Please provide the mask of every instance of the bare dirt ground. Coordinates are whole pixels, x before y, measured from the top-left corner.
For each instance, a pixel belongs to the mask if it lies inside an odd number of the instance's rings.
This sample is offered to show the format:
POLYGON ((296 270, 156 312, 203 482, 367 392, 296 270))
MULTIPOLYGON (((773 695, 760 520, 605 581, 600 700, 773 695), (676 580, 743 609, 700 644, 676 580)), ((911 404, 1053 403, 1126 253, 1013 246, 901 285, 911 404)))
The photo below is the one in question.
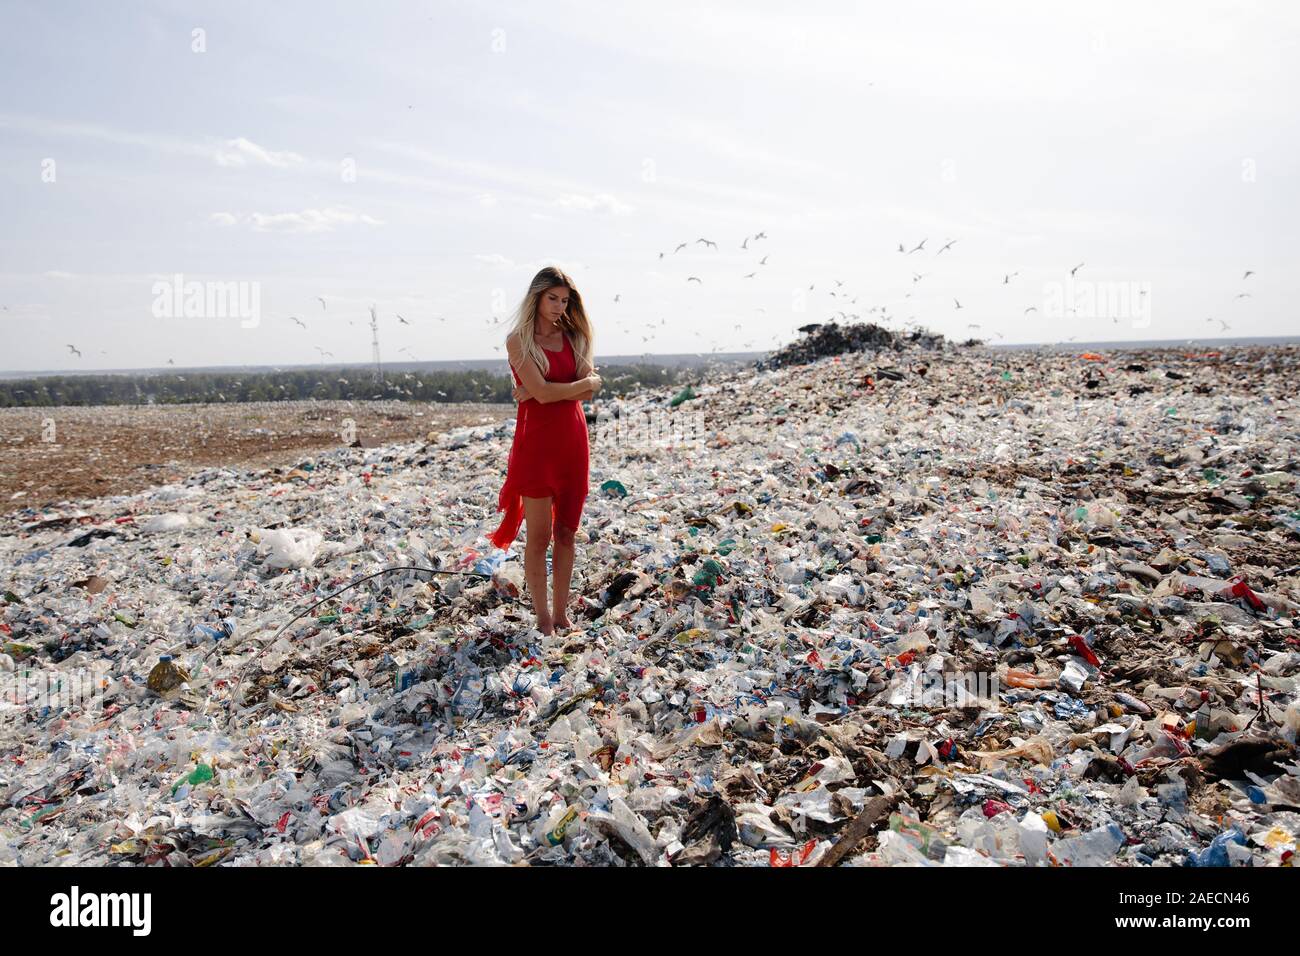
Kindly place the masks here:
POLYGON ((285 402, 220 405, 116 406, 0 409, 0 513, 70 500, 128 493, 177 480, 201 468, 259 463, 269 466, 294 464, 306 452, 343 444, 349 418, 355 424, 349 433, 365 447, 415 439, 512 417, 516 406, 488 404, 421 404, 394 402, 285 402))

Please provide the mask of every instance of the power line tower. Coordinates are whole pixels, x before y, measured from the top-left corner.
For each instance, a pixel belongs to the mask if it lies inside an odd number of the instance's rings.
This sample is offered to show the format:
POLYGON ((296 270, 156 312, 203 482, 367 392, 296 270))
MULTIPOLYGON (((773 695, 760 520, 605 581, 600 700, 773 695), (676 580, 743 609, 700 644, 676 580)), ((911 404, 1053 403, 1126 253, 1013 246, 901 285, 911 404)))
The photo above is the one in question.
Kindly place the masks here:
POLYGON ((375 381, 381 384, 383 383, 383 377, 378 336, 378 325, 376 308, 373 304, 370 308, 372 336, 372 356, 375 367, 375 381))

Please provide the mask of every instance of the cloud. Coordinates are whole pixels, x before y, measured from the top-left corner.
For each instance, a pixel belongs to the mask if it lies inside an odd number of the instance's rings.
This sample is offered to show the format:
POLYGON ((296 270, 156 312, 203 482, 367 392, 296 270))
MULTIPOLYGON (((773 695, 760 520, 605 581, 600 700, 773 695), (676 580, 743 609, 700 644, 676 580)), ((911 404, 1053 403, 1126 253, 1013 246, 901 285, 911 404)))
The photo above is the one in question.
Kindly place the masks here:
POLYGON ((56 270, 51 270, 43 273, 43 277, 53 279, 68 279, 75 278, 73 274, 69 272, 56 270))
POLYGON ((385 225, 383 221, 362 213, 339 207, 328 207, 324 209, 307 209, 295 212, 271 213, 254 212, 240 215, 222 211, 210 214, 209 221, 224 228, 243 224, 256 232, 305 233, 320 233, 332 231, 341 226, 362 225, 376 226, 385 225))
POLYGON ((603 193, 588 196, 574 193, 568 193, 560 196, 554 201, 555 205, 565 208, 573 208, 585 211, 622 215, 632 212, 633 208, 619 200, 611 194, 603 193))
POLYGON ((220 166, 241 167, 253 164, 259 164, 279 168, 285 168, 303 163, 304 159, 301 155, 287 151, 271 151, 242 137, 226 141, 224 150, 218 150, 213 157, 220 166))
POLYGON ((474 258, 489 265, 505 268, 513 268, 515 264, 512 260, 498 253, 490 254, 476 254, 474 258))

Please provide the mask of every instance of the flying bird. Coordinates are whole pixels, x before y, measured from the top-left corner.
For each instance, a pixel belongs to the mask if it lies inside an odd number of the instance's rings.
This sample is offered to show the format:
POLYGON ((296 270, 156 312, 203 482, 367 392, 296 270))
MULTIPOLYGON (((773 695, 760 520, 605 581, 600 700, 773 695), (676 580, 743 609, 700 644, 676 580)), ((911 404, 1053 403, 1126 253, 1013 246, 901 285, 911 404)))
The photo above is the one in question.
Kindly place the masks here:
POLYGON ((1037 307, 1030 307, 1025 309, 1023 314, 1027 314, 1031 312, 1039 311, 1037 307))
POLYGON ((752 278, 756 276, 756 272, 752 272, 742 277, 747 279, 752 278))
POLYGON ((1242 293, 1235 296, 1234 298, 1238 299, 1243 298, 1249 297, 1253 297, 1250 293, 1242 293))
POLYGON ((318 301, 321 303, 323 312, 326 309, 326 302, 325 297, 317 296, 318 301))
POLYGON ((1003 284, 1009 284, 1010 279, 1019 275, 1018 271, 1013 273, 1004 275, 1004 280, 1003 284))
POLYGON ((677 246, 674 250, 674 254, 687 247, 688 243, 684 242, 677 246))
POLYGON ((1073 277, 1079 268, 1081 268, 1085 263, 1081 262, 1069 271, 1072 277, 1073 277))
POLYGON ((962 307, 961 303, 955 297, 954 299, 955 305, 955 309, 960 310, 962 307))
POLYGON ((704 238, 700 238, 696 240, 696 244, 704 244, 709 247, 717 249, 717 243, 704 238))
POLYGON ((742 244, 740 248, 747 251, 747 245, 751 237, 746 237, 742 244))
POLYGON ((928 241, 928 238, 922 240, 917 246, 908 252, 909 255, 917 251, 922 251, 926 242, 928 241))
POLYGON ((698 283, 702 284, 702 280, 697 277, 689 276, 686 280, 687 282, 694 281, 698 283))
POLYGON ((613 301, 616 303, 620 302, 621 294, 616 294, 613 301))
POLYGON ((305 323, 302 322, 302 320, 295 316, 291 316, 290 320, 297 323, 304 329, 306 328, 305 323))
POLYGON ((68 344, 67 346, 71 353, 73 353, 80 357, 83 355, 73 344, 68 344))
POLYGON ((398 321, 403 324, 410 325, 411 323, 399 314, 397 314, 398 321))
POLYGON ((1253 270, 1246 270, 1243 276, 1243 280, 1248 278, 1255 273, 1253 270))
POLYGON ((954 239, 947 242, 943 247, 939 249, 936 255, 940 254, 953 246, 957 240, 954 239))
POLYGON ((765 266, 767 263, 768 256, 766 255, 757 263, 761 266, 765 266))

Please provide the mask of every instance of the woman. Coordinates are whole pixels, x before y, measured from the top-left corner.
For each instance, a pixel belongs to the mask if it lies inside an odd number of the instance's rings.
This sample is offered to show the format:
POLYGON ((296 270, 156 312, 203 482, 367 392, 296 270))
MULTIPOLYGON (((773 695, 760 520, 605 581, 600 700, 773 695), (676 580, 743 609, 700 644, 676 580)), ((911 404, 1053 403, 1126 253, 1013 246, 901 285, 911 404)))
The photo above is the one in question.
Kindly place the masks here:
POLYGON ((519 403, 515 434, 497 510, 506 514, 490 540, 497 548, 508 548, 516 537, 522 521, 527 521, 524 561, 525 580, 534 605, 538 629, 546 635, 573 627, 567 612, 574 553, 574 539, 588 491, 588 431, 580 402, 593 397, 602 385, 593 365, 592 330, 579 294, 571 279, 558 268, 546 266, 535 276, 519 308, 505 346, 516 385, 513 395, 519 403), (554 614, 547 602, 546 552, 552 542, 554 614))

